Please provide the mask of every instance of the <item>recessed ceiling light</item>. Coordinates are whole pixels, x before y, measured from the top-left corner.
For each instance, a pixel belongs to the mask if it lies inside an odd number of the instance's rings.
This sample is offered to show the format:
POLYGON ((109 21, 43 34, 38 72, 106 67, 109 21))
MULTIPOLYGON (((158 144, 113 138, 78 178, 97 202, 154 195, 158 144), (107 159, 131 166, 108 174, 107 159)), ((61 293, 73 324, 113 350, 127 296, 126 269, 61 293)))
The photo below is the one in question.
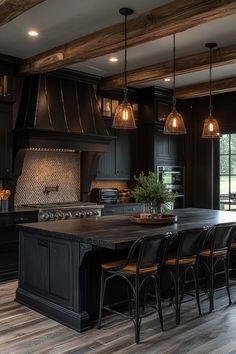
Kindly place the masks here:
POLYGON ((114 57, 109 58, 109 61, 112 62, 117 62, 118 60, 118 58, 114 57))
POLYGON ((28 30, 28 35, 32 37, 35 37, 39 35, 39 33, 38 32, 34 30, 30 30, 29 32, 28 30))
POLYGON ((165 78, 164 81, 166 82, 170 82, 171 80, 171 78, 165 78))

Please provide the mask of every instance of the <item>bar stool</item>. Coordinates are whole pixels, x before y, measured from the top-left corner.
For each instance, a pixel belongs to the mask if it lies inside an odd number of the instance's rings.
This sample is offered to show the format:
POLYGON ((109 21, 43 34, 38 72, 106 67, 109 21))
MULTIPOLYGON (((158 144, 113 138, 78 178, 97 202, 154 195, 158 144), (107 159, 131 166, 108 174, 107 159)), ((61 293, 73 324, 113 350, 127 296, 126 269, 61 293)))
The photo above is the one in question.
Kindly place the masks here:
POLYGON ((180 324, 180 307, 184 293, 186 278, 187 273, 189 272, 193 279, 195 286, 195 295, 197 303, 199 314, 201 317, 201 312, 199 296, 199 281, 197 268, 198 260, 201 249, 202 244, 207 232, 206 228, 199 228, 195 229, 185 230, 177 233, 173 243, 177 243, 177 249, 167 254, 166 259, 164 263, 164 268, 168 271, 171 276, 172 282, 174 286, 174 303, 176 314, 176 325, 180 324), (182 282, 182 298, 180 298, 180 285, 182 282))
POLYGON ((224 267, 225 279, 225 288, 226 286, 229 301, 229 305, 232 303, 231 300, 229 285, 229 259, 232 241, 234 238, 236 231, 236 223, 229 223, 227 224, 218 224, 214 226, 208 230, 203 249, 200 254, 200 261, 204 266, 208 273, 209 277, 209 310, 211 313, 214 308, 214 289, 215 291, 214 281, 216 273, 216 265, 222 262, 224 267))
POLYGON ((101 328, 102 314, 103 308, 116 313, 119 311, 115 311, 110 307, 104 305, 104 298, 108 282, 116 277, 123 278, 130 290, 131 298, 128 299, 134 303, 134 316, 131 310, 129 316, 121 313, 123 316, 132 320, 135 327, 135 339, 136 343, 139 343, 140 337, 140 328, 142 316, 140 314, 140 292, 143 290, 147 280, 152 280, 155 293, 155 299, 160 321, 162 331, 163 329, 163 322, 160 292, 160 277, 167 247, 171 237, 171 234, 146 237, 139 238, 131 247, 126 260, 114 261, 102 264, 100 296, 99 315, 98 328, 101 328))

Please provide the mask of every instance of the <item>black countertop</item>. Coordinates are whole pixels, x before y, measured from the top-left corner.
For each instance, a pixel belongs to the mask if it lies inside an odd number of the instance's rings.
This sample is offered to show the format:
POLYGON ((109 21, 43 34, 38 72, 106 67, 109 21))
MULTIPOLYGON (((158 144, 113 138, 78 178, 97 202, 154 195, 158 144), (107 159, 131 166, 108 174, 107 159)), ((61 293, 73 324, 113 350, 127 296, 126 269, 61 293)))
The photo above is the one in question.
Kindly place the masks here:
POLYGON ((56 221, 25 224, 18 225, 19 230, 26 231, 39 234, 43 236, 58 237, 58 238, 75 239, 82 242, 105 248, 116 249, 125 248, 138 238, 144 236, 149 236, 171 232, 175 233, 184 229, 191 229, 207 225, 213 225, 219 223, 236 222, 236 212, 223 211, 207 209, 188 208, 186 209, 176 209, 173 214, 178 215, 178 222, 174 224, 161 226, 153 225, 144 225, 131 223, 129 216, 120 215, 114 216, 108 216, 93 218, 56 221))

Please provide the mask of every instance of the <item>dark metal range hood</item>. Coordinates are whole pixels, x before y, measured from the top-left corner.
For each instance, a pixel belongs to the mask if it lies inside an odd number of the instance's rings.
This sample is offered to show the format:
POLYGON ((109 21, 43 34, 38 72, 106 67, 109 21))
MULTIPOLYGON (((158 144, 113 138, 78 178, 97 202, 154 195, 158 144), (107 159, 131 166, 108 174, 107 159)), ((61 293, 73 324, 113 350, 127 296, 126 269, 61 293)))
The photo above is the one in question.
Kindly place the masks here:
POLYGON ((64 77, 56 74, 42 74, 25 77, 22 92, 22 96, 14 133, 15 150, 28 148, 59 149, 69 149, 77 151, 98 151, 103 152, 107 150, 107 146, 113 138, 108 135, 97 101, 93 85, 74 79, 64 77))
MULTIPOLYGON (((12 179, 7 181, 7 186, 11 191, 15 191, 18 177, 21 175, 25 156, 28 149, 39 150, 53 150, 77 152, 81 153, 80 161, 81 165, 80 185, 81 197, 81 201, 87 201, 92 181, 96 177, 97 169, 97 165, 101 154, 107 151, 109 144, 115 137, 109 136, 99 109, 96 97, 93 83, 82 80, 71 75, 55 72, 54 73, 42 74, 25 77, 22 90, 22 96, 17 119, 14 131, 14 175, 12 179)), ((12 207, 14 204, 14 199, 13 194, 10 201, 12 207)))

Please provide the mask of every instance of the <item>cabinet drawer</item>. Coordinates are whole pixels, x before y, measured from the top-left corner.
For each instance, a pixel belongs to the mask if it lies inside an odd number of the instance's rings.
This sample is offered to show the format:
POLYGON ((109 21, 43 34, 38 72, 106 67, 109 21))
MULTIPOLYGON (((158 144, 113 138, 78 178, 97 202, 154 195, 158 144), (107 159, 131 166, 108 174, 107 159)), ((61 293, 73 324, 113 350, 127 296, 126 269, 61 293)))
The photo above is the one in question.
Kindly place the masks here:
POLYGON ((136 205, 134 206, 128 206, 124 208, 124 214, 129 215, 138 213, 142 212, 143 208, 142 205, 136 205))
POLYGON ((110 207, 112 208, 106 208, 102 209, 102 213, 101 211, 102 216, 117 215, 124 214, 124 208, 122 207, 112 207, 114 208, 110 207))

